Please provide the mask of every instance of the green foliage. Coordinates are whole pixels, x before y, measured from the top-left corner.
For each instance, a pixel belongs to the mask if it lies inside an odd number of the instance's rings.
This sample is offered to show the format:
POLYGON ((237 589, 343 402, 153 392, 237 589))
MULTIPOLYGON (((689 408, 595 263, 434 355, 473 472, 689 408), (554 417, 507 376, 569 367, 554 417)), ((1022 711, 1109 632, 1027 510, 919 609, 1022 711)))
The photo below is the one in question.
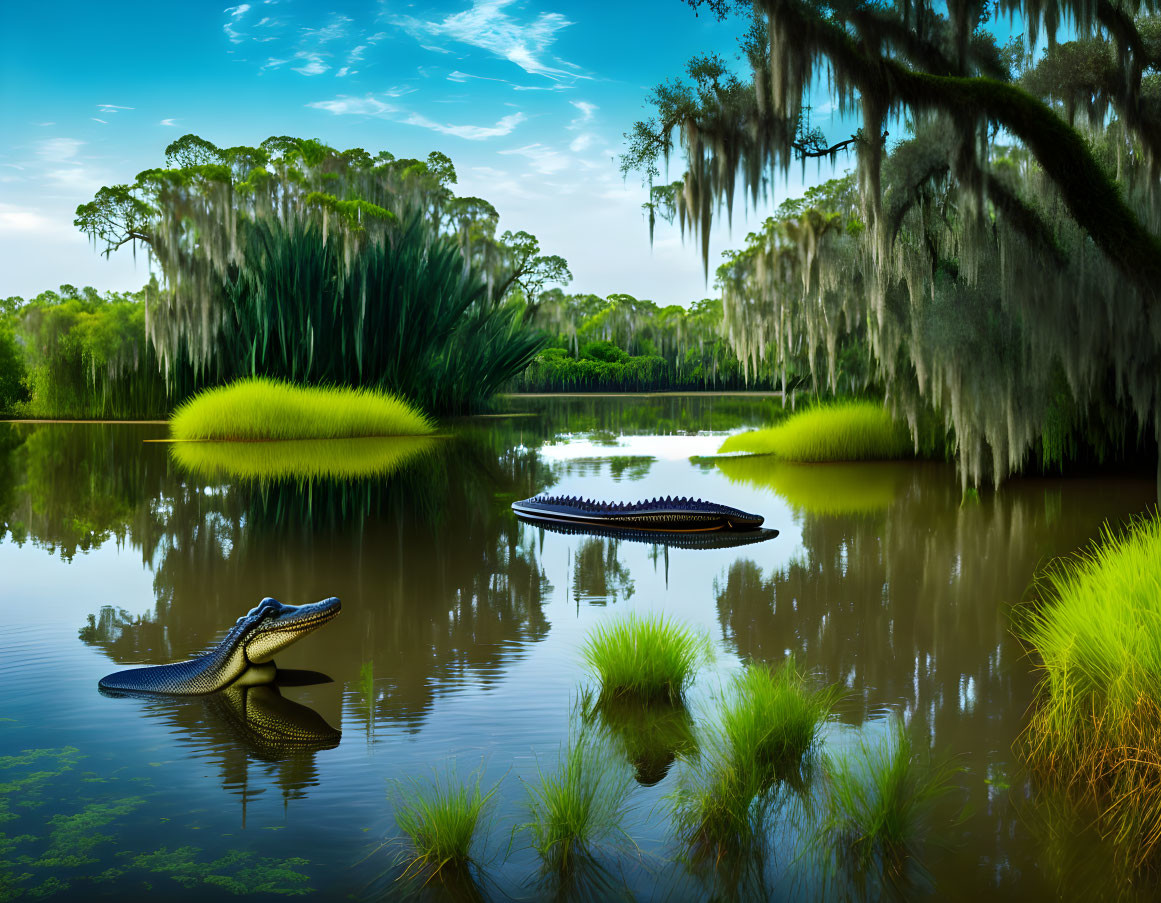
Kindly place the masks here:
POLYGON ((672 798, 679 835, 688 843, 718 855, 730 848, 748 848, 754 843, 760 825, 782 782, 794 787, 802 787, 819 731, 842 694, 836 686, 813 690, 791 658, 777 669, 754 663, 734 678, 722 704, 718 723, 709 727, 709 735, 700 743, 701 754, 684 772, 672 798))
POLYGON ((805 462, 883 460, 907 457, 914 453, 906 427, 896 422, 882 405, 873 402, 849 401, 821 405, 796 414, 774 427, 727 437, 718 452, 743 452, 751 454, 771 454, 788 461, 805 462))
POLYGON ((23 349, 23 363, 4 364, 3 328, 0 324, 0 369, 0 391, 6 382, 5 372, 26 371, 20 379, 28 386, 28 413, 40 417, 83 418, 129 418, 159 416, 167 411, 171 400, 157 358, 145 336, 146 301, 157 292, 153 283, 136 293, 107 293, 102 296, 89 287, 81 291, 65 284, 60 293, 44 292, 21 307, 13 316, 16 341, 23 349))
POLYGON ((179 394, 246 375, 267 375, 311 384, 330 383, 387 388, 438 412, 476 408, 527 365, 542 342, 522 323, 548 284, 572 278, 562 257, 541 254, 537 238, 525 232, 495 234, 499 215, 486 200, 454 197, 455 172, 448 157, 433 152, 426 160, 397 160, 386 151, 374 157, 359 148, 342 152, 311 140, 274 136, 258 147, 221 148, 189 134, 166 148, 166 168, 145 170, 133 184, 102 189, 91 203, 79 206, 75 224, 110 253, 126 243, 144 243, 164 275, 163 289, 151 310, 149 335, 163 363, 166 381, 179 394))
POLYGON ((481 789, 478 775, 471 785, 459 782, 453 772, 425 783, 414 780, 399 786, 400 800, 396 810, 396 823, 411 842, 403 877, 409 878, 418 875, 433 877, 445 872, 452 873, 465 871, 473 862, 473 851, 478 843, 477 835, 498 785, 485 793, 481 789))
POLYGON ((530 835, 533 847, 541 858, 546 870, 557 874, 568 872, 593 855, 595 845, 619 833, 625 838, 621 825, 627 811, 627 803, 633 784, 630 771, 607 744, 582 732, 560 755, 556 771, 547 774, 541 771, 536 782, 528 784, 528 806, 530 821, 521 827, 530 835))
POLYGON ((412 405, 395 396, 368 389, 305 387, 266 378, 251 378, 205 391, 180 405, 170 420, 170 434, 178 440, 332 439, 362 437, 390 437, 427 435, 434 431, 433 423, 412 405))
POLYGON ((1153 517, 1139 521, 1121 538, 1106 531, 1103 541, 1085 553, 1051 566, 1042 579, 1048 600, 1042 605, 1018 610, 1017 631, 1039 654, 1043 674, 1040 697, 1025 736, 1028 758, 1041 774, 1083 796, 1094 795, 1104 811, 1105 823, 1135 859, 1154 857, 1161 838, 1161 710, 1157 690, 1161 680, 1161 582, 1161 520, 1153 517))
POLYGON ((856 750, 840 756, 827 756, 824 762, 826 788, 825 809, 818 837, 829 839, 837 848, 840 862, 847 862, 861 873, 873 868, 891 878, 901 876, 909 859, 915 856, 933 822, 933 813, 938 803, 954 791, 953 779, 960 769, 946 763, 934 763, 919 756, 901 719, 893 719, 891 730, 877 744, 861 739, 856 750))
POLYGON ((641 616, 631 613, 596 626, 582 649, 583 659, 599 681, 602 696, 634 698, 642 702, 660 701, 675 702, 682 699, 700 664, 709 654, 709 640, 661 615, 641 616))
POLYGON ((26 384, 27 376, 24 358, 24 350, 17 340, 13 327, 0 316, 0 415, 17 413, 22 405, 27 402, 29 397, 26 384))

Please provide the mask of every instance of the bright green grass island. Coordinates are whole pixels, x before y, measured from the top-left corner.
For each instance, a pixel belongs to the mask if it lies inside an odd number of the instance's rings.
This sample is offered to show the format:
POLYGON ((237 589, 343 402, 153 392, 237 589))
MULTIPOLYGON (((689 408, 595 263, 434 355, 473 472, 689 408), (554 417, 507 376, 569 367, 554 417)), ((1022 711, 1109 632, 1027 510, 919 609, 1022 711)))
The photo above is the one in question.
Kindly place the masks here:
POLYGON ((821 405, 795 414, 775 426, 728 437, 719 449, 719 453, 732 452, 774 455, 783 460, 807 463, 846 461, 890 460, 914 456, 914 450, 905 425, 895 421, 880 403, 867 401, 846 401, 821 405))
POLYGON ((177 408, 170 421, 171 437, 180 440, 227 440, 240 441, 361 438, 428 435, 434 432, 435 425, 425 414, 403 399, 381 391, 346 387, 308 387, 256 376, 204 391, 177 408))

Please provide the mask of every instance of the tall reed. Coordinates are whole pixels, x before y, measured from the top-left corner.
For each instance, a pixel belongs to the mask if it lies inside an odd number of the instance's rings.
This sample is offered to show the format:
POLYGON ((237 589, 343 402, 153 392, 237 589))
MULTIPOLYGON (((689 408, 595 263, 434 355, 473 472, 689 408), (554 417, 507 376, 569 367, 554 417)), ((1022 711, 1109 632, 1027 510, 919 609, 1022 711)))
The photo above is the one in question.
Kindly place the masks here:
POLYGON ((1104 813, 1103 825, 1141 862, 1156 856, 1161 840, 1161 520, 1154 516, 1136 521, 1126 535, 1117 536, 1107 529, 1100 542, 1079 556, 1051 565, 1041 580, 1047 602, 1017 610, 1017 632, 1034 647, 1041 661, 1042 678, 1038 702, 1023 739, 1029 760, 1041 775, 1071 789, 1074 793, 1096 799, 1104 813))

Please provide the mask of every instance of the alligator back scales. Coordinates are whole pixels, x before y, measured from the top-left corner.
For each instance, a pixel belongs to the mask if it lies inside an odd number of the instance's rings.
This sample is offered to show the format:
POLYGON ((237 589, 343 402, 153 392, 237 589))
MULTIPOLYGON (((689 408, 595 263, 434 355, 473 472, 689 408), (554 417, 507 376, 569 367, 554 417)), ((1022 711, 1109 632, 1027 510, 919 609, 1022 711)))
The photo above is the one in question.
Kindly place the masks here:
POLYGON ((513 503, 512 508, 520 517, 531 521, 644 531, 685 532, 707 532, 729 530, 755 530, 763 524, 764 517, 731 507, 698 499, 665 497, 633 503, 609 503, 568 496, 538 496, 513 503))

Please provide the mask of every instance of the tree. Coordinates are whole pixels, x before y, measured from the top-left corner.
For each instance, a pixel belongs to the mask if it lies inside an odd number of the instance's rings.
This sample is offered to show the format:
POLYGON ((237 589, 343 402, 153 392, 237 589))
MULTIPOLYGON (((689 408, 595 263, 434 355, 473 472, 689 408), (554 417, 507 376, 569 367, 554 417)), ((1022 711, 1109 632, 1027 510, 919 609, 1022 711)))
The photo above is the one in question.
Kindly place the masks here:
POLYGON ((1063 384, 1074 434, 1095 415, 1106 431, 1161 429, 1156 371, 1161 362, 1161 25, 1149 3, 1006 1, 999 8, 1024 15, 1031 41, 1047 32, 1050 50, 1032 60, 1019 42, 1001 48, 985 27, 992 8, 981 0, 871 2, 858 0, 688 0, 720 17, 740 15, 748 28, 740 44, 746 75, 735 74, 718 56, 697 57, 687 66, 689 81, 670 81, 654 91, 655 116, 635 125, 623 166, 642 171, 651 185, 651 212, 676 217, 702 239, 702 252, 708 268, 708 230, 721 205, 730 213, 737 185, 752 203, 763 195, 773 174, 805 159, 855 153, 858 193, 850 198, 815 198, 778 219, 761 252, 732 260, 734 281, 749 288, 724 295, 727 319, 742 356, 760 354, 753 337, 783 322, 781 356, 802 333, 832 349, 846 331, 865 329, 890 401, 915 427, 927 407, 939 410, 958 445, 965 480, 998 479, 1021 465, 1037 442, 1047 449, 1063 384), (862 112, 862 128, 832 143, 810 121, 808 97, 819 72, 826 72, 837 107, 862 112), (652 187, 663 159, 680 152, 688 169, 678 186, 652 187), (1075 21, 1075 41, 1056 44, 1065 16, 1075 21), (891 143, 888 126, 901 118, 909 136, 891 143))

